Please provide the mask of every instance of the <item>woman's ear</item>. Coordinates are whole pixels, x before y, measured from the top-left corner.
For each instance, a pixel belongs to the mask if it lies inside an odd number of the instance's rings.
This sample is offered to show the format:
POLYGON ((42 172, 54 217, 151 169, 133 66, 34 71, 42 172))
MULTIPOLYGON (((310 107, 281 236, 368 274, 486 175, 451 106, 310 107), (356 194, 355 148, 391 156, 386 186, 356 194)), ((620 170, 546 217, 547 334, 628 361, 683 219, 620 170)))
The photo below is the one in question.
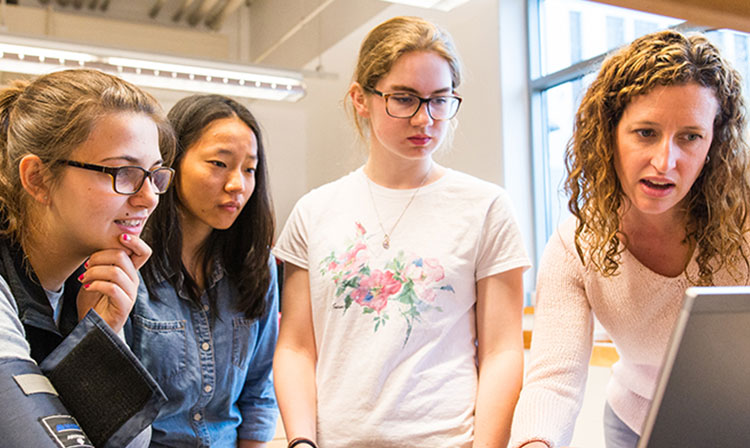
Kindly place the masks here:
POLYGON ((23 187, 36 201, 45 205, 49 203, 49 197, 50 189, 48 171, 41 159, 38 156, 29 154, 23 157, 19 164, 19 175, 23 187))
POLYGON ((366 100, 366 96, 364 90, 360 84, 354 81, 349 88, 349 95, 351 99, 353 105, 358 115, 364 118, 369 118, 369 111, 366 100))

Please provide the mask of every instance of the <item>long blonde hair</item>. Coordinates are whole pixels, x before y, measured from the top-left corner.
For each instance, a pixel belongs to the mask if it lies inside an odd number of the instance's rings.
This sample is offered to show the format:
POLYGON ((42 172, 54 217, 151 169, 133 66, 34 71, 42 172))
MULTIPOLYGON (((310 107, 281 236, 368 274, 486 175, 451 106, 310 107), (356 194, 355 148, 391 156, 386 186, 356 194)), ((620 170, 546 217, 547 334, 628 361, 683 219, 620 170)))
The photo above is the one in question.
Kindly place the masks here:
POLYGON ((720 54, 717 48, 701 35, 687 36, 675 31, 663 31, 641 37, 607 59, 586 93, 576 114, 574 132, 566 150, 565 161, 568 174, 564 187, 570 195, 569 209, 579 222, 575 232, 575 245, 582 263, 590 262, 596 270, 606 276, 614 275, 617 271, 625 244, 621 245, 621 211, 628 202, 615 172, 614 161, 616 127, 627 105, 637 96, 646 94, 657 86, 682 85, 692 81, 713 90, 720 107, 714 122, 714 133, 707 162, 686 197, 687 216, 686 237, 697 246, 698 278, 690 281, 703 285, 713 284, 713 272, 726 267, 738 272, 739 264, 749 267, 744 248, 750 190, 748 175, 748 146, 744 135, 746 123, 740 76, 720 54))

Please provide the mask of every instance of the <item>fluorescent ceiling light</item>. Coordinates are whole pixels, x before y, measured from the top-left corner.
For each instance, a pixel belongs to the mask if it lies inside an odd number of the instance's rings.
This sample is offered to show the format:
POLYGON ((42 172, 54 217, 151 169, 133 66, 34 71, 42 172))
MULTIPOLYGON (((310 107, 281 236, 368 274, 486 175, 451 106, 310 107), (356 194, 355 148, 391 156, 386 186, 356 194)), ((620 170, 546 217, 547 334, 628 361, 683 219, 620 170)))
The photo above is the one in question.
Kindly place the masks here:
POLYGON ((305 95, 305 86, 301 73, 255 66, 232 64, 110 49, 69 45, 48 41, 0 35, 0 70, 4 71, 37 75, 69 68, 92 68, 114 74, 139 86, 151 87, 189 92, 214 93, 230 96, 283 101, 297 101, 305 95))
POLYGON ((86 53, 67 51, 63 51, 45 48, 40 48, 24 45, 16 45, 0 43, 0 53, 13 53, 17 55, 22 59, 26 56, 33 56, 39 59, 43 62, 47 58, 62 60, 72 60, 88 62, 92 62, 96 59, 94 56, 86 53))
POLYGON ((382 0, 388 2, 424 8, 435 9, 444 11, 448 11, 469 1, 470 0, 382 0))

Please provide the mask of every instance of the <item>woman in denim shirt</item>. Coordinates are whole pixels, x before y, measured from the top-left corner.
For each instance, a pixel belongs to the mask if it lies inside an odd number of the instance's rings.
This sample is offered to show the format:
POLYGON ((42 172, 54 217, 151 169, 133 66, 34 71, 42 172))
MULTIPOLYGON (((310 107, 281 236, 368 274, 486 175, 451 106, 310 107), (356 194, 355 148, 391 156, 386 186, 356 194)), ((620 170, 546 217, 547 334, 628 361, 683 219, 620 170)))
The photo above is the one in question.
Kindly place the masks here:
POLYGON ((278 331, 278 295, 275 263, 270 254, 273 232, 273 220, 267 186, 266 163, 259 124, 247 109, 231 99, 216 95, 196 95, 180 100, 168 114, 178 139, 175 163, 175 188, 171 189, 148 223, 146 238, 154 250, 151 260, 142 271, 150 298, 136 302, 128 332, 135 354, 142 360, 169 398, 153 425, 152 446, 181 446, 260 447, 273 437, 278 414, 271 375, 272 358, 278 331))

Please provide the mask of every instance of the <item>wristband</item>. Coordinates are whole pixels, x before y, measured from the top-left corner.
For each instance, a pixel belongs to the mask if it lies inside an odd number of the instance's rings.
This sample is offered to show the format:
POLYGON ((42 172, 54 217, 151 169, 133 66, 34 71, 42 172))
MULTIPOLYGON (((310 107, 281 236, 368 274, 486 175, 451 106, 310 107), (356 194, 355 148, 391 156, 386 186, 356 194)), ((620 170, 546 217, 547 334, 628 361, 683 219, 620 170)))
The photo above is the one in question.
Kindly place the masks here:
POLYGON ((299 438, 295 438, 289 442, 287 448, 291 448, 296 447, 303 444, 309 446, 313 448, 318 448, 316 444, 312 440, 302 437, 297 437, 299 438))
POLYGON ((550 442, 544 439, 532 439, 524 442, 519 448, 522 448, 530 444, 535 442, 539 442, 545 444, 548 448, 552 448, 552 446, 550 442))

